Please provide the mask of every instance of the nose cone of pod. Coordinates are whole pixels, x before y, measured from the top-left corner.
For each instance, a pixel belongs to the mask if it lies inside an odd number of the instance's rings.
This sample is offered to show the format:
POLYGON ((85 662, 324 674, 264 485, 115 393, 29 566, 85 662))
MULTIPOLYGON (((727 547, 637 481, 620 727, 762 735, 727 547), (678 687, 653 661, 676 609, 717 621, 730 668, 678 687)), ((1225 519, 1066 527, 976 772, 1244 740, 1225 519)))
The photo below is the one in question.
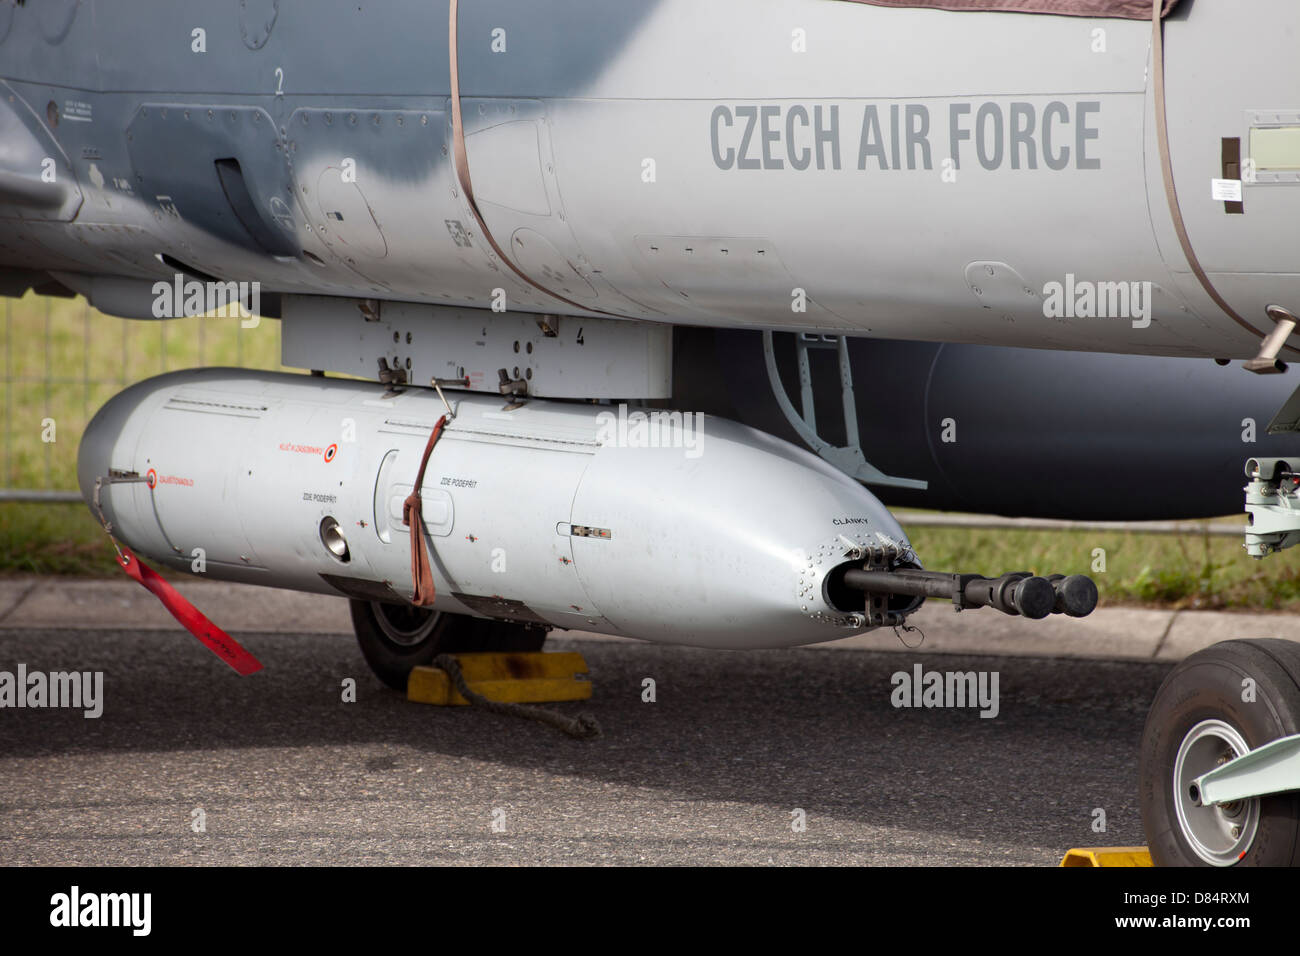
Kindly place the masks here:
POLYGON ((856 546, 908 547, 906 536, 884 506, 862 486, 813 455, 771 436, 723 419, 687 415, 682 421, 683 440, 670 447, 644 447, 645 436, 606 420, 601 447, 584 474, 573 503, 573 558, 588 595, 620 629, 655 641, 721 647, 786 646, 832 640, 866 628, 829 604, 822 591, 827 574, 856 546))
MULTIPOLYGON (((163 401, 162 393, 188 373, 177 372, 157 377, 135 384, 114 396, 95 414, 83 433, 78 447, 77 478, 82 497, 93 512, 96 481, 113 473, 131 471, 135 466, 133 454, 140 427, 154 407, 163 401)), ((107 518, 116 525, 112 512, 114 495, 109 494, 106 485, 101 494, 101 503, 107 518)), ((129 541, 127 529, 115 527, 115 532, 129 541)))

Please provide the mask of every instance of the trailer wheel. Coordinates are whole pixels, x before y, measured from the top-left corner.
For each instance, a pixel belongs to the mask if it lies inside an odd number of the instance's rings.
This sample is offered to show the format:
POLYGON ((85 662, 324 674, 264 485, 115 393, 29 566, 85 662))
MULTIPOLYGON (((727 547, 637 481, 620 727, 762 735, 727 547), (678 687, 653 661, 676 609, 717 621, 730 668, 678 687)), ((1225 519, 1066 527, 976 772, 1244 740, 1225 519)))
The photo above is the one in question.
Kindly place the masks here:
POLYGON ((350 601, 352 621, 361 651, 371 669, 382 682, 397 690, 405 691, 410 671, 417 666, 428 665, 437 654, 474 651, 517 652, 539 651, 543 647, 548 631, 546 627, 476 618, 407 605, 400 605, 354 599, 350 601))
POLYGON ((1201 806, 1191 797, 1190 782, 1228 760, 1284 736, 1300 733, 1300 644, 1276 639, 1225 641, 1190 656, 1173 669, 1162 684, 1149 711, 1143 735, 1139 775, 1142 818, 1153 862, 1161 866, 1300 866, 1300 792, 1246 799, 1216 806, 1201 806))

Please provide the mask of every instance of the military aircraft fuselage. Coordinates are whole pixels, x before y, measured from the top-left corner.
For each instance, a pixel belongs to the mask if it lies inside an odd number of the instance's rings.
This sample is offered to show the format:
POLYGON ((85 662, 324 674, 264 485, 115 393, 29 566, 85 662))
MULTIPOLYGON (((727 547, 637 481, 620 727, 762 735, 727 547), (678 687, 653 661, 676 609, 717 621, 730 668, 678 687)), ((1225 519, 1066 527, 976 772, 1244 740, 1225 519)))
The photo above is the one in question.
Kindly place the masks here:
POLYGON ((0 6, 0 286, 12 295, 31 287, 83 291, 104 310, 148 318, 154 283, 185 275, 261 283, 261 290, 702 325, 813 330, 863 336, 1172 355, 1251 357, 1270 328, 1269 305, 1300 312, 1300 79, 1293 54, 1300 12, 1293 0, 1257 0, 1246 17, 1232 0, 1181 3, 1163 25, 1164 97, 1156 97, 1150 21, 895 8, 828 0, 652 0, 638 4, 508 0, 226 3, 54 1, 0 6), (1170 176, 1164 175, 1158 138, 1160 111, 1167 117, 1170 176), (1175 208, 1205 280, 1197 279, 1175 228, 1175 208))

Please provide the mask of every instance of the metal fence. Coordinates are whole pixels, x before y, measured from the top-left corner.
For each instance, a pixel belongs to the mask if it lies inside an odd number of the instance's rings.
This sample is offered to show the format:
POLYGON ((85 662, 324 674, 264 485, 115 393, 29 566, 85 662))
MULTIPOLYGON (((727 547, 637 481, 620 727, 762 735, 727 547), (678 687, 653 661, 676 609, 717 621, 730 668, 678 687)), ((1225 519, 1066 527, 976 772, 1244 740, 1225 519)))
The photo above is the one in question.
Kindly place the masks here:
POLYGON ((263 321, 254 329, 243 329, 237 319, 203 317, 153 321, 126 320, 101 314, 84 300, 29 295, 21 299, 3 298, 4 327, 3 350, 4 423, 0 481, 0 502, 80 502, 75 479, 76 448, 82 431, 98 408, 121 389, 152 375, 181 368, 221 365, 279 369, 279 322, 263 321))

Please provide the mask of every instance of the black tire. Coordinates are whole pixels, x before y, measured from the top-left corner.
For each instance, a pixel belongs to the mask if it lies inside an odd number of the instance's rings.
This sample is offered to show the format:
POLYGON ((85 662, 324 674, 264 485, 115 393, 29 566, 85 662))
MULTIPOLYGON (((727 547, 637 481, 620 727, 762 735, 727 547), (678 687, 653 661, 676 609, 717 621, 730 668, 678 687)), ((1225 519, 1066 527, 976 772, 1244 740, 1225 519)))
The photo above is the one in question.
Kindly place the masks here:
POLYGON ((412 668, 427 665, 439 654, 476 651, 519 652, 541 651, 548 632, 547 627, 475 618, 407 605, 388 604, 354 599, 349 602, 354 630, 366 662, 378 678, 389 687, 404 692, 412 668))
POLYGON ((1240 801, 1223 807, 1199 807, 1185 794, 1186 782, 1245 750, 1252 750, 1281 737, 1300 733, 1300 644, 1275 638, 1221 642, 1188 657, 1170 672, 1160 688, 1148 714, 1142 742, 1139 777, 1142 819, 1153 861, 1157 866, 1300 866, 1300 793, 1286 793, 1240 801), (1242 701, 1245 680, 1254 680, 1255 702, 1242 701))

